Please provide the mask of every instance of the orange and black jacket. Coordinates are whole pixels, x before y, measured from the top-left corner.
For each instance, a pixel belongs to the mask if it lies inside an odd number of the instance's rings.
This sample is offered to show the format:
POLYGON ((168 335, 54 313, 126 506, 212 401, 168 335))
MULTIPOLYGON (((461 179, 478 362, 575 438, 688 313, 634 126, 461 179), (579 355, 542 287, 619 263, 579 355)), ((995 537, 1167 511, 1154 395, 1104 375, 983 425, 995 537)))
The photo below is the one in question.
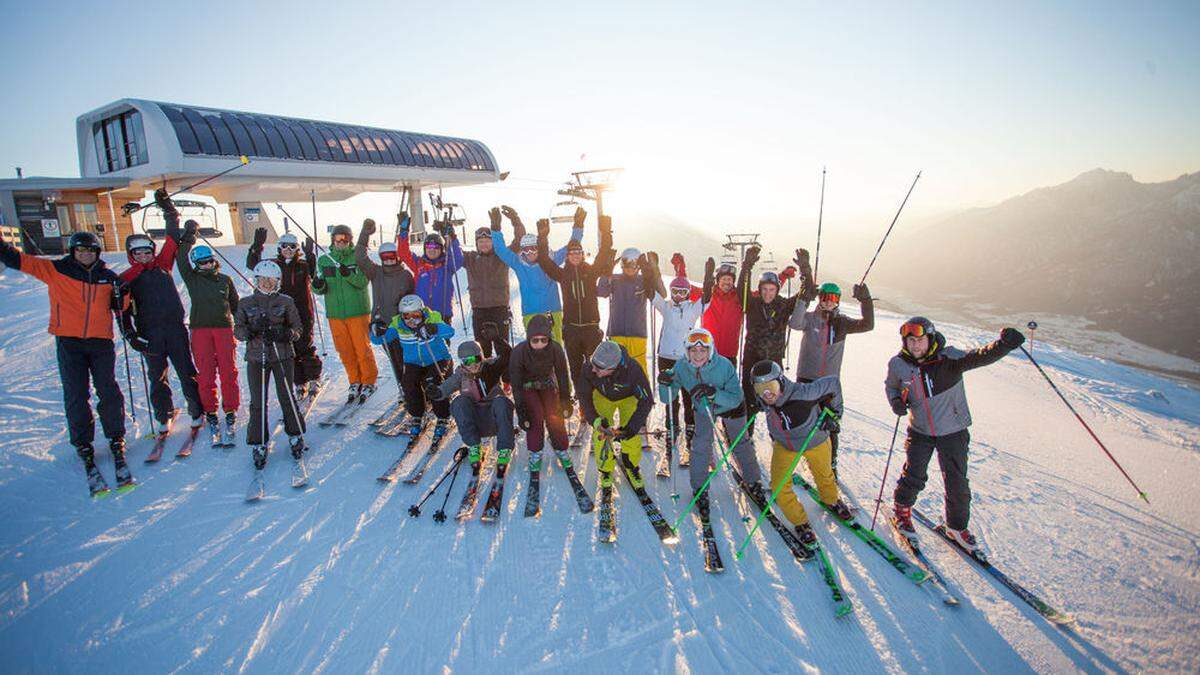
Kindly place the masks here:
MULTIPOLYGON (((49 333, 59 337, 113 339, 113 297, 120 284, 119 278, 100 259, 90 268, 84 268, 69 255, 52 261, 21 253, 6 242, 0 241, 0 263, 37 278, 47 285, 50 305, 49 333)), ((128 297, 121 300, 124 305, 128 304, 128 297)))

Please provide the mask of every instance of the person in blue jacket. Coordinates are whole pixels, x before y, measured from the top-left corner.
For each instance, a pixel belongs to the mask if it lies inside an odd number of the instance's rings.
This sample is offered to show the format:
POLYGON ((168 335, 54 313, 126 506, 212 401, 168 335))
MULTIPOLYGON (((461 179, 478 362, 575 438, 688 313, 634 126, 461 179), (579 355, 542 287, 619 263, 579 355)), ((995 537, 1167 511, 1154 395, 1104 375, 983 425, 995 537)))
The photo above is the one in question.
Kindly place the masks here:
MULTIPOLYGON (((508 218, 516 230, 524 230, 519 215, 510 206, 504 206, 499 209, 494 208, 489 211, 493 249, 497 256, 515 272, 519 283, 523 321, 526 328, 533 317, 539 314, 549 315, 553 321, 552 336, 557 343, 562 344, 562 306, 558 283, 547 275, 538 262, 538 235, 526 234, 521 238, 518 255, 507 247, 501 229, 501 214, 508 218)), ((550 254, 555 264, 561 265, 566 258, 566 246, 550 254)), ((580 242, 583 233, 582 225, 572 229, 571 240, 580 242)), ((538 233, 546 233, 549 229, 549 220, 543 219, 537 222, 538 233)))
POLYGON ((447 324, 453 320, 453 304, 455 297, 455 276, 463 264, 463 252, 453 227, 447 224, 435 223, 434 232, 427 235, 423 244, 424 254, 418 258, 414 257, 409 244, 409 217, 405 214, 400 214, 397 232, 397 253, 401 262, 408 266, 415 278, 415 292, 423 301, 425 305, 439 314, 447 324))
POLYGON ((637 248, 627 248, 622 252, 620 260, 621 273, 602 276, 597 285, 597 296, 609 298, 609 310, 607 338, 625 347, 631 359, 637 363, 648 377, 647 357, 647 306, 656 293, 666 295, 658 269, 657 253, 651 252, 642 254, 637 248))
POLYGON ((406 432, 414 432, 422 423, 427 405, 432 408, 441 431, 435 429, 435 433, 443 433, 450 417, 450 404, 448 399, 428 400, 425 391, 441 384, 452 372, 452 362, 449 349, 449 340, 455 333, 454 329, 444 321, 440 313, 427 307, 418 295, 407 295, 398 304, 399 313, 382 332, 379 324, 373 324, 371 340, 376 344, 398 342, 402 351, 404 364, 402 385, 406 410, 409 417, 406 432))

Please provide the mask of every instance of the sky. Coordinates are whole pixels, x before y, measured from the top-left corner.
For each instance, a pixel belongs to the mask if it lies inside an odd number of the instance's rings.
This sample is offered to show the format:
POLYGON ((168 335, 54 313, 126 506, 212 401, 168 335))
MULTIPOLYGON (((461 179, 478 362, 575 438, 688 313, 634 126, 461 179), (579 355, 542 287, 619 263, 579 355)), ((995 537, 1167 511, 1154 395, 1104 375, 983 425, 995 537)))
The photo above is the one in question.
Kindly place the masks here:
MULTIPOLYGON (((710 231, 811 228, 816 219, 822 166, 828 168, 825 227, 876 237, 886 226, 918 169, 924 172, 908 208, 914 220, 993 202, 1100 167, 1131 173, 1138 181, 1153 182, 1200 170, 1200 3, 1017 2, 1005 3, 586 3, 368 3, 240 2, 168 3, 0 2, 4 38, 0 42, 0 175, 78 176, 73 118, 118 98, 135 97, 475 138, 485 142, 511 177, 506 183, 458 191, 472 225, 485 224, 487 206, 504 202, 541 216, 559 199, 553 189, 572 170, 614 165, 626 168, 612 211, 660 212, 710 231)), ((322 207, 322 219, 347 221, 396 209, 394 196, 376 194, 322 207)))

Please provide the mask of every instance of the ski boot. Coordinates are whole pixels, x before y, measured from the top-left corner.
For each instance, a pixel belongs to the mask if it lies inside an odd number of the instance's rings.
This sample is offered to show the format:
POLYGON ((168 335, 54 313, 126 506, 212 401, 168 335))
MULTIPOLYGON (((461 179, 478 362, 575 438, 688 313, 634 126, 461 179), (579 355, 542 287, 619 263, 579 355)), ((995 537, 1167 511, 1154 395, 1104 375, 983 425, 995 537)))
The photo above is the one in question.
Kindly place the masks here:
POLYGON ((255 469, 259 471, 265 469, 268 453, 268 446, 259 444, 261 445, 256 445, 251 448, 253 465, 255 469))
POLYGON ((606 490, 611 492, 613 485, 612 471, 599 471, 599 483, 602 490, 606 490))
POLYGON ((170 420, 159 420, 155 419, 151 425, 152 433, 156 436, 164 436, 169 434, 171 427, 170 420))
POLYGON ((480 470, 482 457, 481 449, 481 445, 473 445, 468 448, 467 461, 472 471, 473 475, 478 476, 480 470))
POLYGON ((236 411, 226 411, 225 418, 225 425, 227 430, 231 433, 237 423, 237 416, 236 411))
POLYGON ((912 507, 898 503, 894 503, 893 521, 895 526, 899 533, 911 542, 915 547, 917 544, 917 534, 912 519, 912 507))
POLYGON ((346 405, 354 404, 358 402, 361 392, 362 385, 358 384, 350 384, 348 390, 346 405))
POLYGON ((644 488, 644 482, 641 476, 639 467, 631 462, 627 454, 621 453, 621 461, 626 470, 627 476, 629 477, 631 485, 636 489, 640 489, 644 488))
POLYGON ((114 466, 118 492, 124 492, 134 488, 136 485, 125 459, 125 442, 123 438, 117 438, 110 441, 110 450, 113 456, 114 466))
POLYGON ((811 548, 817 546, 817 538, 814 531, 809 523, 804 523, 795 526, 795 533, 802 544, 807 547, 811 548))
POLYGON ((192 418, 190 422, 190 429, 194 431, 199 429, 205 425, 206 420, 205 416, 202 414, 192 418))
POLYGON ((308 480, 308 475, 303 457, 304 453, 307 448, 304 439, 302 435, 296 435, 289 438, 291 454, 294 460, 292 471, 292 485, 295 489, 306 485, 308 480))
POLYGON ((94 450, 91 445, 85 445, 76 448, 77 455, 83 460, 85 469, 88 479, 89 492, 92 497, 97 499, 108 496, 111 492, 110 488, 95 463, 94 456, 94 450))
POLYGON ((372 384, 363 384, 359 386, 358 403, 362 404, 376 391, 376 385, 372 384))
POLYGON ((496 465, 496 478, 502 480, 505 476, 506 470, 511 458, 512 449, 502 448, 498 450, 496 465))
POLYGON ((854 518, 848 506, 840 498, 833 504, 829 505, 829 507, 839 519, 846 522, 849 522, 854 518))
POLYGON ((944 530, 948 538, 972 555, 976 555, 980 550, 977 539, 966 529, 956 530, 946 526, 944 530))
POLYGON ((710 506, 708 493, 706 491, 697 497, 695 507, 702 520, 707 520, 709 517, 710 506))

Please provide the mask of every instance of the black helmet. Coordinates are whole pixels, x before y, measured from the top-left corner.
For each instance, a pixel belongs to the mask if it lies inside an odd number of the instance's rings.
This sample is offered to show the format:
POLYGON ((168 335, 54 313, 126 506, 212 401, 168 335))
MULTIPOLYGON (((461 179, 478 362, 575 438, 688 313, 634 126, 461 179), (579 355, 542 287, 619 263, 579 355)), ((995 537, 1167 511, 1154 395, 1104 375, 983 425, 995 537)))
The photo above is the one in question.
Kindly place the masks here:
POLYGON ((482 358, 482 350, 479 344, 472 340, 468 340, 459 344, 457 348, 457 356, 460 361, 465 361, 468 359, 473 359, 478 360, 482 358))
POLYGON ((424 241, 424 245, 428 245, 433 244, 444 249, 445 247, 444 240, 441 235, 434 233, 428 233, 424 241))
POLYGON ((353 240, 353 232, 349 226, 344 224, 340 224, 333 227, 330 232, 331 242, 336 236, 343 235, 349 237, 353 240))
POLYGON ((94 249, 98 252, 103 249, 102 243, 95 233, 88 231, 76 231, 69 237, 68 250, 73 253, 76 248, 90 248, 94 249))

